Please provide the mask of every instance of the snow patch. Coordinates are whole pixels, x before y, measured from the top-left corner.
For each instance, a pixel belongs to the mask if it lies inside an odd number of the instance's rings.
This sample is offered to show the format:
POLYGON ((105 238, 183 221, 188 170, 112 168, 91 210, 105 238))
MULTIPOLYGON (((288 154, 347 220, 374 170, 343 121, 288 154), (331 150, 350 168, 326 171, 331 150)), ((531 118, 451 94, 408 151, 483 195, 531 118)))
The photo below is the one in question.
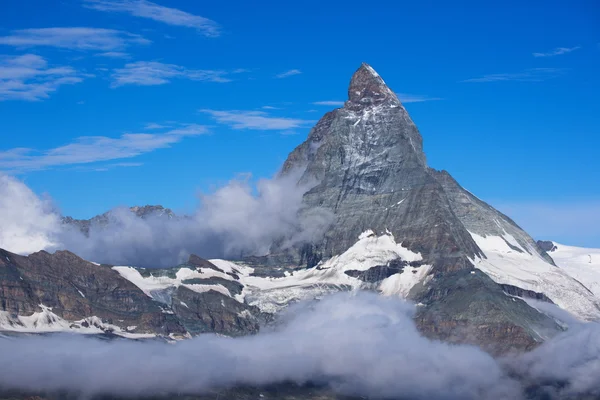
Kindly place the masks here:
POLYGON ((167 276, 154 276, 151 272, 149 277, 142 276, 139 270, 133 267, 121 266, 112 267, 123 277, 128 280, 138 287, 149 297, 156 298, 158 291, 174 287, 183 286, 198 293, 203 293, 212 290, 234 298, 243 303, 243 298, 238 295, 233 297, 228 289, 224 286, 220 284, 188 284, 183 282, 192 279, 207 279, 212 277, 216 277, 232 281, 236 281, 233 277, 225 272, 240 272, 229 265, 222 263, 224 268, 219 267, 223 272, 214 270, 209 268, 198 268, 194 269, 187 267, 183 267, 177 270, 174 278, 167 276))

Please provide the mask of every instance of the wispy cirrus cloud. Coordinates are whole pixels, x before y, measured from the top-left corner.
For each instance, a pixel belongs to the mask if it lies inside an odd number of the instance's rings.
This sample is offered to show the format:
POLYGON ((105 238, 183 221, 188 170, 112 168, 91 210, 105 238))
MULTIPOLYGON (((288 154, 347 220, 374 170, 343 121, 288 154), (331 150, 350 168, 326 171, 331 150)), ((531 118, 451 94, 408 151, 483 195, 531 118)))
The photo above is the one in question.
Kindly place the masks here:
POLYGON ((414 103, 432 101, 436 101, 443 100, 443 98, 437 97, 433 97, 425 95, 419 95, 403 93, 396 93, 397 96, 402 103, 414 103))
POLYGON ((320 101, 314 102, 311 104, 322 106, 343 106, 345 102, 343 101, 332 100, 328 100, 326 101, 320 101))
POLYGON ((272 130, 287 131, 293 129, 303 127, 315 121, 309 120, 271 116, 267 113, 262 111, 250 111, 230 110, 224 111, 220 110, 202 109, 200 111, 209 115, 216 121, 221 124, 227 125, 234 129, 265 130, 272 130))
POLYGON ((286 71, 276 75, 275 77, 280 79, 283 78, 292 77, 290 76, 298 75, 302 73, 300 70, 296 69, 293 69, 286 71))
POLYGON ((566 54, 572 52, 581 48, 581 46, 577 46, 573 47, 558 47, 551 51, 543 53, 541 52, 534 52, 533 55, 535 57, 552 57, 554 56, 566 54))
POLYGON ((43 57, 32 54, 26 54, 18 56, 0 56, 0 101, 13 100, 38 101, 48 98, 52 92, 56 91, 60 86, 65 85, 79 83, 88 75, 81 73, 69 66, 56 66, 50 67, 47 62, 43 57))
POLYGON ((120 50, 132 45, 144 45, 152 42, 139 35, 119 30, 84 27, 61 27, 57 28, 23 29, 11 31, 10 35, 0 37, 0 44, 23 48, 46 46, 76 50, 96 50, 106 52, 110 52, 120 50))
POLYGON ((129 58, 131 57, 130 54, 126 53, 127 52, 109 51, 111 52, 106 52, 95 54, 95 55, 100 57, 115 58, 129 58))
POLYGON ((145 0, 84 0, 84 6, 91 9, 107 12, 115 12, 126 13, 133 16, 150 19, 170 25, 194 28, 207 37, 216 37, 221 35, 221 28, 215 21, 174 8, 164 6, 145 0))
POLYGON ((198 81, 206 81, 224 83, 232 80, 226 77, 229 72, 220 70, 200 70, 188 69, 182 66, 152 61, 137 61, 139 62, 128 63, 122 68, 114 69, 112 76, 112 88, 127 85, 149 86, 169 83, 173 79, 186 79, 198 81))
POLYGON ((489 82, 508 81, 531 82, 539 82, 558 77, 565 73, 565 69, 559 68, 532 68, 516 73, 508 73, 490 74, 480 77, 463 80, 462 82, 489 82))
POLYGON ((16 148, 0 152, 0 170, 5 170, 17 172, 46 169, 55 167, 71 165, 80 165, 131 158, 162 148, 167 148, 181 141, 186 137, 201 135, 209 132, 205 126, 194 124, 188 124, 160 133, 125 133, 118 137, 96 136, 87 136, 77 138, 72 142, 62 146, 44 150, 25 148, 16 148))

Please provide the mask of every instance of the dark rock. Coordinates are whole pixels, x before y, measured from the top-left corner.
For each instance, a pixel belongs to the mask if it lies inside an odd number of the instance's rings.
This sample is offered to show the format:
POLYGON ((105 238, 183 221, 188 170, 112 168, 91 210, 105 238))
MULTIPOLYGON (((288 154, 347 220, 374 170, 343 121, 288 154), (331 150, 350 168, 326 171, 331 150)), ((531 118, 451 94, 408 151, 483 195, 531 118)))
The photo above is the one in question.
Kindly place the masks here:
POLYGON ((197 293, 183 286, 179 286, 173 294, 172 308, 179 320, 192 335, 209 332, 214 333, 219 333, 231 336, 236 336, 255 333, 259 330, 260 324, 266 322, 267 318, 255 307, 245 304, 213 290, 201 293, 197 293))
POLYGON ((52 312, 65 320, 73 321, 95 316, 120 327, 136 326, 136 332, 142 333, 175 334, 184 334, 185 330, 173 315, 165 314, 157 303, 144 294, 140 289, 110 268, 90 263, 67 251, 58 251, 53 254, 42 251, 26 256, 17 255, 0 249, 0 310, 24 316, 40 311, 39 304, 52 308, 52 312))
POLYGON ((547 252, 551 252, 556 250, 557 248, 552 241, 548 241, 538 240, 537 243, 540 248, 547 252))

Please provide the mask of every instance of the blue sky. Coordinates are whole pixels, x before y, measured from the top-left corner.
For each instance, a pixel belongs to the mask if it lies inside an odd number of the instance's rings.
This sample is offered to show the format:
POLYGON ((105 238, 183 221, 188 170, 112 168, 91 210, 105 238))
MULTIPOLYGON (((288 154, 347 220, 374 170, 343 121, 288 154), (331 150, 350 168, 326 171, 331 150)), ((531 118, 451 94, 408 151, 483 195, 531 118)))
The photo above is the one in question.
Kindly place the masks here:
POLYGON ((44 1, 6 0, 0 7, 0 169, 18 176, 39 194, 49 194, 63 213, 84 219, 119 205, 162 204, 182 213, 195 208, 198 192, 207 192, 241 174, 251 173, 253 178, 271 176, 323 113, 345 100, 350 76, 363 60, 371 64, 397 93, 422 133, 430 166, 447 170, 467 189, 506 212, 538 238, 550 238, 567 243, 600 247, 600 101, 600 5, 595 1, 466 2, 399 2, 307 1, 300 2, 83 0, 44 1))

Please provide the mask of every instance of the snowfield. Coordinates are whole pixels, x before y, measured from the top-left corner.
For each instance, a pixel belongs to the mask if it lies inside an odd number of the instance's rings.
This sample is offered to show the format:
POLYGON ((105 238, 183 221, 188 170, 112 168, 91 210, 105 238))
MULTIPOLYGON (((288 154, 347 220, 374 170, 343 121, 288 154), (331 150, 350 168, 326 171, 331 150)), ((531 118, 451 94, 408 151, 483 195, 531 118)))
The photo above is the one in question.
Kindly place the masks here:
POLYGON ((470 232, 476 243, 485 254, 485 258, 475 258, 474 265, 493 279, 497 283, 510 285, 544 294, 560 307, 580 319, 586 321, 596 320, 600 319, 600 299, 580 281, 575 279, 563 269, 549 263, 541 257, 535 249, 523 248, 510 234, 506 233, 502 236, 483 236, 470 232))
MULTIPOLYGON (((373 231, 369 230, 360 235, 357 242, 345 252, 311 268, 298 270, 281 278, 260 277, 252 276, 248 273, 240 276, 240 280, 245 286, 244 293, 249 304, 259 307, 262 311, 271 313, 276 312, 285 307, 288 303, 305 299, 318 298, 333 292, 343 290, 355 290, 364 287, 365 283, 359 279, 349 276, 344 272, 352 270, 366 271, 373 267, 386 265, 391 261, 399 258, 408 262, 422 260, 422 256, 409 250, 396 242, 391 232, 377 237, 373 231)), ((410 289, 425 278, 431 266, 423 265, 419 267, 405 266, 402 273, 390 276, 381 282, 379 289, 385 295, 395 295, 406 297, 410 289)), ((217 265, 224 261, 218 260, 209 260, 217 265)))
POLYGON ((555 249, 549 253, 554 260, 556 264, 570 276, 584 285, 593 292, 596 297, 600 298, 600 249, 576 247, 563 245, 554 242, 555 249))

